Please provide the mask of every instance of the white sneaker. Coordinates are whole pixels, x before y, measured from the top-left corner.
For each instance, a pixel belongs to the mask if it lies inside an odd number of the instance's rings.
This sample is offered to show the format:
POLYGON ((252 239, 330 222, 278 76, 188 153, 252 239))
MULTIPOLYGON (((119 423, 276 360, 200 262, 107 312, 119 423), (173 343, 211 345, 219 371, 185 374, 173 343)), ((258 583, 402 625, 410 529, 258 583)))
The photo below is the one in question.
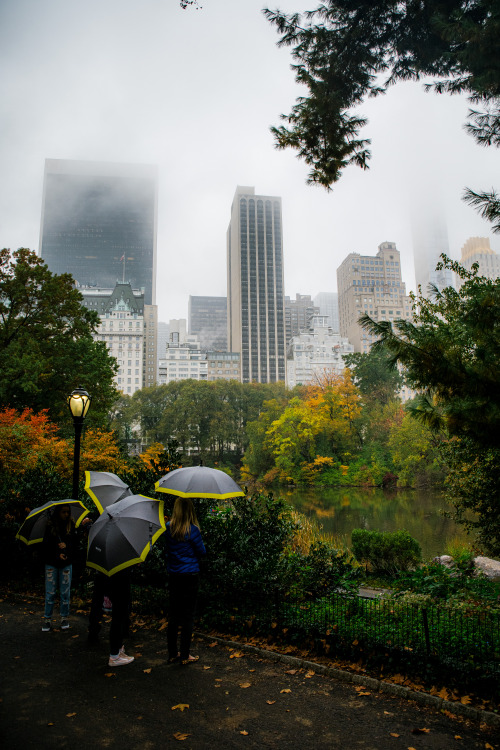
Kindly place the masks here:
POLYGON ((50 632, 51 630, 51 621, 50 619, 46 619, 43 621, 42 628, 42 632, 50 632))
POLYGON ((110 657, 108 662, 108 666, 114 667, 115 666, 119 666, 128 664, 135 660, 133 656, 127 656, 124 652, 119 654, 117 657, 110 657))
POLYGON ((70 626, 69 621, 68 619, 64 618, 61 621, 61 630, 64 630, 69 629, 70 626))

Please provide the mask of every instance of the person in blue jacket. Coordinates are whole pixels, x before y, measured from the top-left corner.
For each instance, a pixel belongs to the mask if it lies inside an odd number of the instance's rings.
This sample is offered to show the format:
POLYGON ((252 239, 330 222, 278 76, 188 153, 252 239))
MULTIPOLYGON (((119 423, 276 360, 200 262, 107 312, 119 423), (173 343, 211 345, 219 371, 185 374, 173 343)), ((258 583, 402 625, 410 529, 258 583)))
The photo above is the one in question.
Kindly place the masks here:
POLYGON ((167 568, 169 575, 169 616, 167 632, 167 641, 170 664, 180 658, 183 665, 197 661, 199 657, 190 654, 195 609, 199 585, 200 559, 206 552, 193 504, 189 498, 178 497, 175 501, 171 518, 164 535, 167 551, 167 568), (180 639, 180 652, 178 648, 178 640, 179 626, 181 630, 180 639))

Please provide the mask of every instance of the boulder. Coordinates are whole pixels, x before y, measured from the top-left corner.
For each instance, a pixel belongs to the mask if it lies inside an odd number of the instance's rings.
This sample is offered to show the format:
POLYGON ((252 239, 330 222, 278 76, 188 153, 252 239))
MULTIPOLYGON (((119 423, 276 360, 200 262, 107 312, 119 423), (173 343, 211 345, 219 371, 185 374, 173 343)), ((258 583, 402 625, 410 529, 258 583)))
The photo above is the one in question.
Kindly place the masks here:
POLYGON ((483 556, 479 556, 474 559, 474 563, 477 570, 480 570, 489 580, 494 581, 500 581, 500 561, 494 560, 483 556))

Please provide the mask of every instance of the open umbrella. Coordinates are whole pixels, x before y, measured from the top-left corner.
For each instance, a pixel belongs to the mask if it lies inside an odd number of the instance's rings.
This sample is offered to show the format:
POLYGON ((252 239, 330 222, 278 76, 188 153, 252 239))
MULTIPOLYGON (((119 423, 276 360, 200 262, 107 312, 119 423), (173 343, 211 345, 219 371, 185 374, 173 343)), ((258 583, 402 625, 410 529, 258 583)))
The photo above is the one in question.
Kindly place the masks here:
POLYGON ((87 555, 87 566, 94 568, 110 576, 145 559, 152 545, 165 530, 164 502, 140 495, 132 495, 108 506, 90 528, 87 555))
POLYGON ((50 501, 39 507, 31 511, 21 526, 15 537, 28 545, 39 543, 43 541, 46 528, 52 514, 57 507, 66 505, 70 507, 71 516, 78 528, 81 522, 89 513, 82 502, 74 499, 64 499, 57 501, 50 501))
POLYGON ((85 489, 96 505, 100 513, 111 504, 117 502, 125 497, 133 495, 132 490, 115 474, 110 472, 92 471, 85 471, 85 489))
POLYGON ((181 468, 171 471, 155 483, 156 492, 164 492, 174 495, 189 498, 203 498, 224 499, 236 497, 243 497, 245 493, 241 489, 231 477, 222 471, 203 466, 181 468))

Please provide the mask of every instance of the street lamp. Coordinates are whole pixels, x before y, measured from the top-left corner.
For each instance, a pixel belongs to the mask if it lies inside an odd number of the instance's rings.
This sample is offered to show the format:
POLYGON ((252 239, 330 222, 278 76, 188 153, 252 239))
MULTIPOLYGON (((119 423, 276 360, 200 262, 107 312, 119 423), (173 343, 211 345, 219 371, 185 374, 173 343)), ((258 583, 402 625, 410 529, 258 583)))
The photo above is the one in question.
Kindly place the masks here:
POLYGON ((81 387, 77 387, 67 398, 67 403, 73 418, 75 433, 73 473, 73 499, 78 499, 79 469, 80 448, 81 434, 84 420, 90 407, 91 398, 86 390, 81 387))

